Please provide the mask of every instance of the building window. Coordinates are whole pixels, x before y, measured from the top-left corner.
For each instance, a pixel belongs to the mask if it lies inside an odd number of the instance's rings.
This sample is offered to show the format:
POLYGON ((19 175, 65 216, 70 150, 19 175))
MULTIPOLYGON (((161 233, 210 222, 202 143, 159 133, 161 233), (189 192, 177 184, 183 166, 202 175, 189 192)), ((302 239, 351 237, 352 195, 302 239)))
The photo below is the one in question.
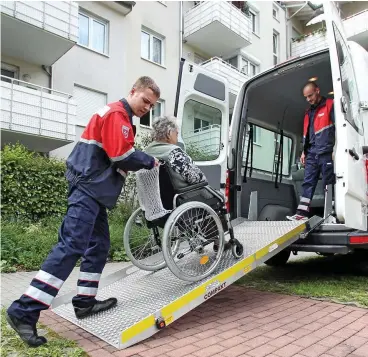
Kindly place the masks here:
POLYGON ((148 127, 152 127, 152 122, 154 119, 155 118, 163 115, 164 113, 164 101, 160 100, 158 101, 157 101, 153 109, 140 118, 140 125, 146 126, 148 127))
POLYGON ((229 63, 230 65, 238 69, 238 56, 235 56, 231 58, 225 60, 225 62, 229 63))
POLYGON ((242 60, 242 63, 240 71, 245 74, 249 76, 253 76, 257 74, 258 72, 258 66, 250 61, 246 58, 242 57, 241 62, 242 60))
POLYGON ((276 65, 279 61, 279 35, 275 30, 273 33, 273 64, 276 65))
POLYGON ((146 30, 141 30, 141 57, 143 58, 162 65, 164 64, 163 54, 164 52, 164 41, 162 37, 151 33, 146 30))
POLYGON ((194 132, 196 132, 209 129, 210 124, 209 121, 197 118, 194 118, 194 132))
MULTIPOLYGON (((15 79, 19 79, 19 67, 2 62, 1 63, 1 75, 4 76, 15 79)), ((11 80, 7 78, 1 77, 1 80, 5 82, 11 82, 11 80)))
POLYGON ((279 9, 275 6, 274 5, 272 11, 273 17, 274 19, 279 20, 279 9))
MULTIPOLYGON (((276 173, 277 167, 280 144, 279 145, 280 135, 267 129, 257 126, 253 124, 253 140, 252 144, 253 148, 253 169, 274 174, 276 173), (275 137, 279 139, 275 141, 275 137)), ((288 176, 290 174, 292 147, 292 139, 284 135, 282 155, 282 175, 288 176)), ((243 140, 243 167, 244 169, 247 156, 249 135, 249 125, 244 133, 243 140)), ((248 160, 248 168, 250 163, 248 160)), ((244 175, 243 170, 241 175, 244 175)))
POLYGON ((74 87, 73 96, 76 102, 77 106, 77 125, 86 126, 93 115, 97 111, 102 108, 107 104, 107 94, 88 88, 83 87, 75 84, 74 87))
POLYGON ((249 12, 250 13, 251 25, 252 31, 253 33, 258 35, 259 33, 259 13, 255 11, 252 9, 250 9, 249 12))
POLYGON ((107 47, 108 39, 108 25, 107 21, 103 20, 81 10, 79 12, 79 33, 78 44, 89 48, 93 50, 104 54, 108 54, 108 45, 107 47))

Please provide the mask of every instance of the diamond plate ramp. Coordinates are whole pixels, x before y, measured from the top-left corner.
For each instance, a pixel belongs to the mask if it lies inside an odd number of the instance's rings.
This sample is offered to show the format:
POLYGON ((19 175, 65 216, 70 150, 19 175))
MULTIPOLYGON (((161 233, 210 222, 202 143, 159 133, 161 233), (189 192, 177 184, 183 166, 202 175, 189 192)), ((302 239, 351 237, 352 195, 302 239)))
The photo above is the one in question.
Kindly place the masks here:
POLYGON ((142 271, 134 267, 112 275, 105 279, 105 286, 100 286, 97 299, 105 299, 115 296, 118 300, 117 306, 108 311, 80 320, 75 317, 71 301, 73 294, 55 299, 53 305, 53 311, 57 314, 117 348, 125 348, 151 336, 158 331, 155 322, 157 318, 162 317, 167 325, 174 321, 219 292, 298 239, 299 235, 306 230, 306 223, 286 221, 245 221, 234 227, 235 237, 244 245, 244 259, 236 260, 229 251, 224 252, 222 259, 215 272, 209 277, 199 282, 194 283, 186 282, 175 277, 168 268, 155 272, 142 271))

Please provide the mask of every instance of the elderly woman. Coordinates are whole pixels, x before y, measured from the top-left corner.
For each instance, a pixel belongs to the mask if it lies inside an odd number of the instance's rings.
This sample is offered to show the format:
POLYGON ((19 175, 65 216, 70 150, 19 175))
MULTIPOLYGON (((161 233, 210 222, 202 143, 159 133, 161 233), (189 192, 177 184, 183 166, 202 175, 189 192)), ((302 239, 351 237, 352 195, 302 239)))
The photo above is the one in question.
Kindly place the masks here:
POLYGON ((183 188, 191 184, 195 184, 206 180, 206 178, 202 171, 195 165, 193 163, 191 158, 177 145, 178 141, 178 128, 175 117, 164 116, 154 119, 152 135, 153 142, 145 148, 145 152, 163 161, 168 164, 167 166, 170 171, 174 187, 177 189, 183 188))
MULTIPOLYGON (((177 145, 178 141, 178 128, 175 117, 162 116, 154 120, 152 135, 153 142, 145 148, 145 152, 154 157, 165 162, 170 172, 173 185, 177 189, 183 188, 191 184, 199 183, 206 180, 204 173, 195 165, 190 157, 177 145)), ((183 195, 184 200, 191 200, 195 197, 195 201, 203 201, 210 204, 209 200, 214 198, 208 191, 202 189, 196 192, 196 196, 187 195, 183 195)), ((172 209, 172 197, 165 197, 170 195, 165 188, 161 193, 161 197, 163 205, 166 209, 172 209)), ((218 250, 218 237, 211 237, 211 233, 206 239, 213 239, 214 243, 214 250, 218 250)), ((230 249, 231 245, 229 242, 226 242, 224 248, 226 250, 230 249)), ((159 184, 166 188, 165 183, 159 184)))

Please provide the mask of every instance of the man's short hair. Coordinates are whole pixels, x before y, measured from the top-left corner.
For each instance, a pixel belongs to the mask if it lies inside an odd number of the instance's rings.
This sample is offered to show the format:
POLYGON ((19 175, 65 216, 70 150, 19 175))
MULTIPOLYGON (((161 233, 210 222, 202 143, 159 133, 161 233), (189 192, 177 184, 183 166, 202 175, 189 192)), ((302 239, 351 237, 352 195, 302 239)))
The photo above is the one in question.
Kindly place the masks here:
POLYGON ((152 90, 153 92, 157 97, 158 99, 160 96, 160 89, 157 85, 153 79, 147 76, 142 76, 134 83, 133 88, 134 89, 138 89, 136 90, 148 88, 152 90))
POLYGON ((303 86, 303 91, 307 86, 311 86, 315 89, 318 89, 319 87, 317 83, 313 81, 309 81, 303 86))

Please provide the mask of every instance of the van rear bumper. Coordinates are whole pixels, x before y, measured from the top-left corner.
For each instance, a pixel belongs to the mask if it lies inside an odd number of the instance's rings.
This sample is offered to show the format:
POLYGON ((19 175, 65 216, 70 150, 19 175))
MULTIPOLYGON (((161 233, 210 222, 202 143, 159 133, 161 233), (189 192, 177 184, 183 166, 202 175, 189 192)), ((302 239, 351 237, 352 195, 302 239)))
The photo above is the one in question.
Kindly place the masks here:
POLYGON ((368 237, 368 232, 355 231, 349 230, 343 230, 327 231, 321 227, 322 229, 311 233, 304 239, 299 239, 289 247, 290 250, 295 251, 317 252, 324 253, 333 253, 346 254, 355 250, 366 249, 368 250, 368 241, 366 244, 364 237, 368 237), (355 244, 356 239, 351 238, 363 237, 363 243, 355 244))

